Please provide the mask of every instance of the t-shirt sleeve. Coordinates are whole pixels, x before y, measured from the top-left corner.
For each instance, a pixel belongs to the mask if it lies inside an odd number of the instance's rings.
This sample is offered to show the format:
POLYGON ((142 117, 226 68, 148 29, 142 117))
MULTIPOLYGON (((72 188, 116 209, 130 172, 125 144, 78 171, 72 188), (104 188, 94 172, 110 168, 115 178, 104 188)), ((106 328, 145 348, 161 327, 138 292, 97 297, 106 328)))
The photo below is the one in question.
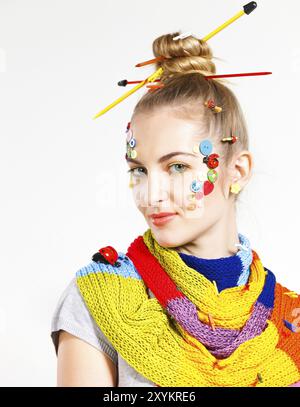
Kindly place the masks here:
POLYGON ((112 344, 103 333, 95 322, 90 313, 81 295, 78 287, 76 283, 76 277, 74 277, 63 292, 59 299, 51 321, 51 337, 57 354, 58 347, 59 331, 64 330, 88 343, 101 351, 105 352, 116 365, 118 364, 118 355, 112 344))

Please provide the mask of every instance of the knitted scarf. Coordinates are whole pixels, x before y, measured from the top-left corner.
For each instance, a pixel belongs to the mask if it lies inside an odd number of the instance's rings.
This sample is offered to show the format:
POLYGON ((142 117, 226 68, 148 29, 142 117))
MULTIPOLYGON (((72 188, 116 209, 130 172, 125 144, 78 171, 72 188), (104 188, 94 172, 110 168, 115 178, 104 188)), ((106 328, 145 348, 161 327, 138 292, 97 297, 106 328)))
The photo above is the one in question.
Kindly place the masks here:
MULTIPOLYGON (((300 335, 292 323, 296 318, 295 309, 300 310, 300 297, 291 293, 277 282, 273 273, 263 266, 258 254, 248 246, 248 254, 238 257, 243 264, 238 277, 235 273, 235 283, 230 277, 230 271, 216 283, 210 280, 214 270, 206 265, 213 261, 202 260, 202 272, 189 266, 195 262, 194 256, 179 254, 175 250, 159 246, 149 228, 143 235, 136 238, 130 245, 126 254, 119 253, 120 268, 108 264, 92 262, 76 272, 76 280, 81 294, 94 320, 123 358, 142 375, 161 387, 242 386, 288 386, 300 380, 300 335), (147 287, 153 292, 154 298, 149 298, 147 287)), ((222 258, 225 265, 227 258, 222 258)))

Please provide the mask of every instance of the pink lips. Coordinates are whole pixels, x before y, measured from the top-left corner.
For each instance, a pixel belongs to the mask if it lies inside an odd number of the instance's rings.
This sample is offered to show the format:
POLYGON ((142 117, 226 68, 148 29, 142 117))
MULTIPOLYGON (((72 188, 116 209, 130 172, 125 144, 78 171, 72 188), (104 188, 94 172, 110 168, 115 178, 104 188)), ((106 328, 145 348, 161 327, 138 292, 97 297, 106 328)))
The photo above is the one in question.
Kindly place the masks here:
POLYGON ((155 214, 153 214, 150 216, 154 225, 158 226, 163 225, 172 220, 177 214, 178 213, 162 212, 161 213, 155 214))

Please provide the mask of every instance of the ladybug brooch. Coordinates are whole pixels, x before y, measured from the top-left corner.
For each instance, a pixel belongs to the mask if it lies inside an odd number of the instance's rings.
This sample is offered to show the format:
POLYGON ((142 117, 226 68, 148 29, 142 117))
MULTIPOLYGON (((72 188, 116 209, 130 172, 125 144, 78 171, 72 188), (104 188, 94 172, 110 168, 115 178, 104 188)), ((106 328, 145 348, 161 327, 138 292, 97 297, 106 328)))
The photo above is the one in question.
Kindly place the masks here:
POLYGON ((210 168, 213 169, 219 166, 219 160, 218 162, 219 155, 217 154, 211 154, 207 156, 206 155, 203 159, 203 162, 207 164, 206 165, 210 168))
POLYGON ((96 262, 107 264, 111 264, 112 266, 119 267, 121 266, 120 262, 117 262, 118 256, 118 252, 111 246, 107 246, 100 249, 92 256, 92 260, 96 262))

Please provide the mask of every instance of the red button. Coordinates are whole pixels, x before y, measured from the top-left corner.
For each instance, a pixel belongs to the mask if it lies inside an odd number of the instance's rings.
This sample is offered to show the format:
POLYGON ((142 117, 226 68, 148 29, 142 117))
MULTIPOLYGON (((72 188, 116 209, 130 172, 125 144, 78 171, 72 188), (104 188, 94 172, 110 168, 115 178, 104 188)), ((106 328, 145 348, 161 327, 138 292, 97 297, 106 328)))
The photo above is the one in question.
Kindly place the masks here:
POLYGON ((204 195, 207 195, 212 192, 214 188, 214 184, 210 183, 212 182, 206 181, 204 183, 203 189, 204 195))
POLYGON ((214 168, 218 167, 219 163, 218 159, 219 155, 217 154, 210 154, 207 160, 207 166, 212 169, 214 169, 214 168))

